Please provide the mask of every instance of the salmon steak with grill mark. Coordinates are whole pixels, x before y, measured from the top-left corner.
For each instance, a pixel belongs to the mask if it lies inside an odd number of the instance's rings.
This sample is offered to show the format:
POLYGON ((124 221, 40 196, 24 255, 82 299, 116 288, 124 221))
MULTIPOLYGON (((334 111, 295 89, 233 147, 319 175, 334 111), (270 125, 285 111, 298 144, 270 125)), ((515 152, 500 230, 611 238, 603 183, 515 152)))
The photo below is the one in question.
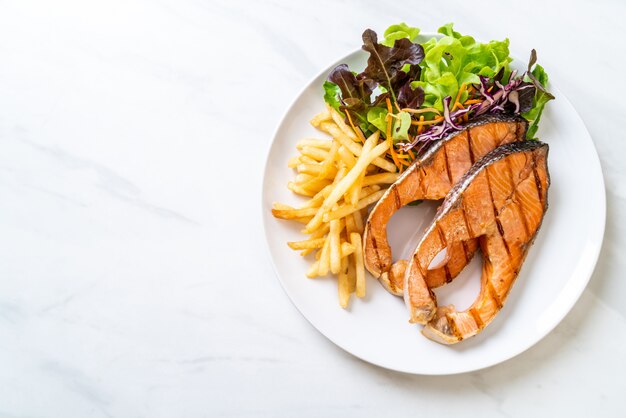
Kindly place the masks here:
MULTIPOLYGON (((528 124, 526 120, 518 116, 511 116, 498 114, 481 117, 466 125, 463 130, 454 133, 432 145, 428 151, 414 162, 386 192, 372 210, 365 225, 364 238, 364 260, 366 268, 378 279, 388 291, 397 296, 403 295, 404 277, 407 261, 401 259, 393 265, 392 252, 387 237, 387 225, 393 214, 408 203, 418 200, 441 200, 476 161, 500 145, 524 140, 528 124)), ((427 272, 425 279, 430 287, 441 286, 455 278, 471 259, 478 246, 476 239, 450 244, 445 264, 427 272)))
POLYGON ((537 141, 525 141, 507 144, 495 149, 473 165, 446 197, 439 209, 434 220, 417 246, 413 256, 406 267, 404 287, 404 298, 410 313, 410 322, 424 324, 423 334, 430 339, 443 344, 453 344, 479 333, 501 310, 539 229, 548 206, 547 197, 550 181, 547 163, 548 145, 537 141), (459 313, 453 306, 437 307, 436 299, 426 278, 431 261, 441 252, 456 244, 478 240, 483 259, 480 290, 477 298, 467 310, 459 313))

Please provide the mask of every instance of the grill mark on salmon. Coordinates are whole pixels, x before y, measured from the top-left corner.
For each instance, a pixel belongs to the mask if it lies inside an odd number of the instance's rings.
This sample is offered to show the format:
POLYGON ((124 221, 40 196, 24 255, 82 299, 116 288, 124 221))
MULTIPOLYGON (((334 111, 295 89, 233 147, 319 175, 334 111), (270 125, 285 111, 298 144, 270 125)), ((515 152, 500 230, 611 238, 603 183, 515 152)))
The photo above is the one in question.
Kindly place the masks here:
POLYGON ((537 234, 548 206, 547 196, 550 180, 547 164, 548 146, 537 141, 525 141, 506 144, 489 153, 478 161, 449 192, 439 209, 434 220, 420 241, 407 267, 404 282, 404 298, 410 313, 410 322, 426 325, 422 332, 430 339, 445 344, 453 344, 477 334, 494 319, 503 306, 516 279, 529 249, 537 234), (438 307, 435 299, 423 273, 436 254, 443 249, 444 242, 439 238, 442 233, 447 239, 447 248, 453 247, 457 241, 470 243, 479 240, 483 255, 483 267, 481 275, 481 289, 475 301, 467 310, 458 313, 453 306, 438 307), (540 185, 535 184, 538 178, 540 185))
POLYGON ((465 229, 467 230, 469 235, 473 235, 473 232, 468 222, 466 212, 464 208, 462 208, 461 212, 463 217, 465 229))
MULTIPOLYGON (((366 223, 364 234, 364 259, 366 268, 393 294, 402 295, 404 282, 402 276, 389 274, 393 264, 392 252, 387 239, 387 224, 392 215, 401 207, 415 200, 438 200, 444 198, 454 183, 458 181, 474 162, 501 143, 509 143, 524 140, 527 123, 522 117, 495 114, 482 117, 465 126, 464 130, 454 133, 432 145, 428 151, 411 165, 387 191, 372 210, 366 223)), ((443 285, 447 280, 439 280, 438 277, 449 277, 453 279, 460 271, 462 269, 435 269, 427 272, 427 279, 432 276, 431 284, 443 285)), ((457 246, 451 250, 450 257, 470 261, 478 245, 474 243, 465 247, 457 246)))
POLYGON ((508 256, 511 258, 511 253, 507 243, 504 237, 505 236, 504 229, 498 216, 498 210, 496 207, 493 196, 493 191, 492 191, 490 179, 488 170, 485 170, 485 174, 489 195, 490 200, 492 204, 492 207, 497 228, 499 234, 502 239, 508 256))
POLYGON ((542 200, 542 188, 540 180, 535 168, 533 166, 533 175, 537 190, 540 201, 542 200))
POLYGON ((450 170, 448 155, 447 148, 447 144, 442 147, 443 156, 445 165, 446 172, 448 177, 448 180, 451 186, 450 187, 454 184, 454 182, 452 174, 450 170))
POLYGON ((461 333, 456 325, 456 321, 451 320, 450 315, 446 312, 445 317, 449 325, 449 328, 452 334, 460 340, 464 339, 463 338, 461 333))
MULTIPOLYGON (((468 151, 470 159, 470 163, 473 165, 476 162, 473 149, 472 144, 471 130, 468 130, 467 133, 468 139, 467 144, 468 142, 468 151)), ((517 127, 516 129, 516 137, 519 138, 519 135, 517 135, 517 127)))
POLYGON ((489 294, 491 298, 496 304, 498 310, 502 308, 503 307, 503 303, 500 298, 500 297, 494 288, 492 283, 490 282, 492 281, 487 281, 486 284, 489 294))
MULTIPOLYGON (((466 241, 461 241, 462 247, 463 247, 464 261, 466 265, 468 264, 470 260, 469 257, 468 250, 467 246, 466 241)), ((467 226, 467 223, 466 224, 467 226)))
POLYGON ((371 240, 371 244, 373 247, 375 251, 374 252, 376 259, 377 266, 381 267, 382 265, 381 261, 379 257, 379 254, 377 250, 378 248, 377 243, 375 237, 372 236, 371 240))
POLYGON ((423 168, 420 168, 419 171, 420 175, 417 182, 419 189, 420 195, 426 195, 427 192, 425 188, 424 190, 425 181, 427 174, 423 168))
POLYGON ((446 283, 450 283, 453 279, 453 277, 450 272, 448 265, 447 264, 443 266, 443 267, 446 277, 445 279, 446 283))
POLYGON ((479 313, 475 308, 471 308, 470 307, 469 312, 472 316, 473 319, 479 328, 485 327, 479 313))
MULTIPOLYGON (((529 236, 530 234, 530 228, 527 222, 525 213, 522 208, 522 205, 517 205, 517 212, 525 232, 525 236, 529 236)), ((518 199, 518 195, 516 191, 513 196, 517 199, 518 199)), ((519 198, 519 200, 523 199, 524 198, 519 198)))
POLYGON ((402 207, 402 206, 400 197, 398 193, 397 189, 394 188, 393 191, 394 198, 397 210, 398 209, 402 207))

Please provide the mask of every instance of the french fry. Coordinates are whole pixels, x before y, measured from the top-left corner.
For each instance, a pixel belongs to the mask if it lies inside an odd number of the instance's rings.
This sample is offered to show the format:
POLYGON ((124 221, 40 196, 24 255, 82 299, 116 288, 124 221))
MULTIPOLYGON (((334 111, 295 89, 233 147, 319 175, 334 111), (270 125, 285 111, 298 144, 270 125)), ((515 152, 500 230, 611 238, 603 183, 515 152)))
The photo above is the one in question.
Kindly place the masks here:
POLYGON ((323 189, 302 205, 300 208, 319 208, 323 202, 324 198, 323 193, 321 193, 325 190, 323 189))
POLYGON ((294 178, 295 182, 301 185, 311 180, 315 179, 315 177, 308 174, 300 173, 294 178))
POLYGON ((295 209, 291 208, 292 209, 272 209, 272 213, 276 218, 283 219, 294 219, 308 216, 312 216, 317 213, 318 209, 314 208, 295 209))
POLYGON ((305 146, 300 151, 302 155, 310 158, 315 161, 320 162, 325 160, 329 157, 329 152, 315 147, 305 146))
POLYGON ((350 293, 354 293, 356 289, 356 268, 354 262, 349 261, 348 264, 348 272, 347 270, 350 293))
POLYGON ((366 291, 365 276, 364 264, 363 255, 362 242, 360 234, 356 233, 352 233, 350 236, 351 243, 355 248, 354 256, 355 260, 356 278, 356 291, 357 297, 361 298, 365 296, 366 291))
POLYGON ((287 186, 291 191, 302 196, 313 197, 316 195, 316 191, 306 190, 308 189, 302 187, 294 182, 289 182, 287 186))
MULTIPOLYGON (((328 212, 332 207, 346 192, 358 177, 372 161, 379 156, 385 153, 390 144, 386 141, 375 146, 370 152, 366 152, 361 155, 355 165, 335 187, 326 199, 310 223, 306 226, 305 231, 311 231, 321 223, 325 212, 328 212)), ((368 138, 364 148, 370 143, 376 143, 378 139, 378 132, 368 138)))
POLYGON ((400 175, 388 152, 392 141, 380 141, 378 132, 366 139, 360 130, 354 127, 352 119, 348 125, 340 113, 329 107, 323 111, 311 119, 311 124, 332 137, 328 139, 306 137, 295 144, 299 155, 289 159, 288 166, 296 170, 295 178, 286 186, 295 193, 305 197, 299 207, 276 203, 272 204, 272 213, 276 218, 298 222, 305 225, 302 232, 308 235, 304 240, 287 242, 289 247, 299 252, 301 256, 314 254, 306 274, 310 278, 332 274, 338 278, 338 290, 340 306, 348 307, 351 294, 356 292, 358 297, 365 296, 365 272, 362 247, 363 217, 367 215, 368 207, 377 201, 385 192, 388 185, 396 181, 400 175))
POLYGON ((341 247, 341 257, 346 257, 354 253, 355 249, 353 245, 351 243, 347 242, 342 242, 341 247))
POLYGON ((312 178, 305 182, 298 184, 302 187, 307 190, 313 191, 313 192, 317 193, 319 192, 327 186, 331 184, 331 180, 326 179, 312 178))
POLYGON ((304 224, 306 225, 312 218, 312 216, 309 216, 305 217, 301 217, 292 219, 293 221, 304 224))
POLYGON ((323 247, 325 242, 325 238, 319 238, 317 239, 311 239, 302 241, 290 242, 287 243, 290 248, 294 250, 314 249, 323 247))
POLYGON ((355 211, 360 210, 357 206, 359 201, 366 198, 372 194, 380 190, 380 186, 376 185, 373 185, 362 188, 358 196, 357 205, 352 204, 348 202, 344 199, 345 203, 339 204, 330 212, 326 212, 323 217, 323 222, 330 222, 331 219, 338 218, 344 218, 355 211), (333 213, 338 210, 340 214, 346 214, 343 216, 339 215, 335 216, 331 216, 331 212, 333 213))
POLYGON ((296 209, 291 206, 277 202, 273 202, 272 207, 272 209, 283 210, 291 210, 296 209))
POLYGON ((332 119, 345 135, 354 141, 358 140, 357 139, 356 133, 344 122, 343 118, 335 109, 331 108, 327 105, 329 111, 332 119))
POLYGON ((341 145, 338 150, 338 152, 339 156, 344 163, 345 163, 348 168, 352 168, 356 163, 356 159, 353 153, 350 151, 343 145, 341 145))
POLYGON ((353 206, 358 203, 361 192, 363 185, 363 180, 365 173, 364 171, 357 179, 347 194, 348 199, 344 199, 353 206))
POLYGON ((318 276, 319 276, 319 261, 317 260, 313 262, 307 272, 306 275, 308 278, 314 278, 318 276))
POLYGON ((330 248, 330 271, 334 274, 338 274, 341 266, 341 257, 340 234, 340 221, 337 219, 330 222, 329 242, 330 248))
POLYGON ((372 193, 360 200, 358 202, 355 206, 347 205, 343 206, 324 215, 323 220, 326 222, 331 221, 345 217, 360 210, 365 208, 371 204, 377 201, 382 197, 385 192, 384 190, 379 190, 379 191, 372 193))
POLYGON ((319 148, 326 150, 330 150, 332 144, 332 140, 310 138, 306 138, 301 140, 296 143, 296 148, 300 150, 306 146, 319 148))
POLYGON ((302 163, 297 165, 296 168, 299 173, 306 174, 322 178, 334 179, 336 175, 337 171, 336 167, 331 165, 329 169, 319 164, 306 164, 302 163))
MULTIPOLYGON (((333 182, 335 185, 339 183, 345 176, 349 170, 348 167, 347 168, 345 164, 340 164, 340 167, 335 178, 333 182)), ((330 191, 326 196, 330 195, 330 191)), ((329 190, 332 191, 332 190, 333 189, 329 190)))
POLYGON ((398 173, 382 173, 363 177, 363 186, 367 186, 377 184, 392 184, 398 179, 399 175, 398 173))
POLYGON ((347 236, 350 237, 351 232, 356 232, 356 226, 353 215, 351 215, 345 217, 346 229, 347 236))
POLYGON ((338 293, 340 306, 343 308, 347 308, 349 302, 350 296, 350 291, 347 270, 347 257, 342 260, 338 277, 338 293))
POLYGON ((330 229, 330 225, 329 223, 325 223, 319 228, 314 232, 312 233, 310 237, 311 239, 324 238, 329 231, 330 229))
POLYGON ((323 169, 318 176, 319 178, 328 177, 332 171, 336 171, 335 164, 338 148, 339 147, 337 142, 333 141, 332 145, 328 153, 328 157, 324 161, 322 164, 323 169))
MULTIPOLYGON (((356 156, 360 156, 362 151, 362 147, 359 143, 355 142, 348 137, 333 123, 329 123, 325 122, 320 125, 320 129, 326 132, 332 136, 349 150, 356 156)), ((390 172, 397 172, 397 167, 392 163, 379 156, 372 161, 372 164, 383 169, 384 170, 390 172)))
POLYGON ((359 233, 363 233, 364 227, 363 222, 362 215, 360 211, 357 211, 351 214, 353 218, 355 223, 356 231, 359 233))
POLYGON ((320 162, 318 161, 305 155, 301 155, 298 157, 300 163, 311 164, 317 164, 320 162))
POLYGON ((302 205, 303 209, 305 207, 320 207, 324 200, 330 193, 332 189, 332 184, 325 187, 321 190, 314 196, 309 201, 302 205))
POLYGON ((291 157, 288 161, 288 168, 293 168, 297 167, 297 165, 301 163, 299 155, 294 157, 291 157))
POLYGON ((318 274, 321 276, 327 276, 330 266, 330 241, 328 237, 327 237, 324 245, 321 251, 318 267, 318 274))
POLYGON ((319 127, 320 123, 324 121, 330 120, 331 118, 330 112, 326 108, 325 110, 314 116, 310 121, 311 125, 315 127, 319 127))

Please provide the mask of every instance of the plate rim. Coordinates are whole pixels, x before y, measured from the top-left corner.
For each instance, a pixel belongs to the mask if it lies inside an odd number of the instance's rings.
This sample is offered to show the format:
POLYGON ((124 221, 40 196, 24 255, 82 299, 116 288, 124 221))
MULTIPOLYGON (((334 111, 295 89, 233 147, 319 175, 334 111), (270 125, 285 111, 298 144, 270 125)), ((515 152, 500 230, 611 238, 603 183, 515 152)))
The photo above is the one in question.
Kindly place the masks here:
MULTIPOLYGON (((560 100, 570 107, 584 129, 583 134, 587 136, 594 152, 590 162, 598 170, 601 187, 601 198, 598 202, 600 215, 597 221, 599 228, 594 229, 590 241, 599 242, 595 247, 584 272, 585 280, 581 280, 577 288, 572 292, 573 296, 563 306, 550 324, 537 334, 538 338, 532 338, 530 342, 491 363, 452 371, 432 372, 412 371, 391 366, 371 359, 367 359, 355 353, 322 331, 302 310, 298 305, 284 283, 273 256, 268 236, 268 228, 264 205, 269 164, 269 158, 276 144, 276 138, 286 122, 287 116, 307 89, 311 87, 318 78, 324 76, 330 68, 347 60, 354 55, 362 52, 362 49, 355 49, 337 59, 313 75, 299 90, 282 113, 280 119, 273 132, 264 154, 263 174, 261 180, 260 212, 266 254, 269 259, 278 282, 292 304, 300 314, 319 333, 335 345, 351 355, 363 361, 385 369, 412 375, 435 376, 457 375, 486 369, 501 364, 518 356, 540 342, 558 326, 571 311, 580 298, 587 287, 595 270, 604 242, 604 237, 606 229, 606 185, 600 160, 595 143, 583 119, 571 102, 561 90, 550 81, 550 88, 560 100)), ((420 33, 419 37, 440 37, 440 34, 424 32, 420 33)), ((518 61, 514 56, 513 61, 518 61)))

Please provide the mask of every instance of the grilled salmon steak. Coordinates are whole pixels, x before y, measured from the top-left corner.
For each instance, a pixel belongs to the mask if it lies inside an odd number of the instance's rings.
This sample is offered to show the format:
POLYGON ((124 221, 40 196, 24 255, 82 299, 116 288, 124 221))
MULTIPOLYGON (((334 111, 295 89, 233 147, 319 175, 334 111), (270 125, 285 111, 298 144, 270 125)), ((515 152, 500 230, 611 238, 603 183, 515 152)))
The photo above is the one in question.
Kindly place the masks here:
MULTIPOLYGON (((450 190, 475 162, 489 152, 501 145, 524 140, 528 122, 519 116, 490 115, 480 118, 469 124, 461 131, 456 132, 432 145, 430 149, 413 163, 387 191, 371 211, 365 227, 364 238, 364 259, 366 268, 377 277, 388 291, 399 296, 403 294, 404 273, 407 263, 404 259, 393 265, 391 249, 387 239, 387 223, 395 212, 407 204, 416 200, 442 200, 450 190)), ((474 239, 461 243, 453 243, 448 248, 448 262, 439 268, 428 271, 425 278, 431 288, 447 283, 457 276, 470 260, 477 248, 477 243, 474 239)))
POLYGON ((451 190, 440 207, 434 220, 417 246, 413 256, 406 267, 404 290, 405 301, 410 311, 410 322, 426 324, 423 334, 432 340, 445 344, 452 344, 479 333, 500 311, 520 270, 521 266, 542 222, 547 206, 547 194, 550 183, 547 165, 548 145, 537 141, 524 141, 504 145, 491 152, 474 164, 471 168, 451 190), (483 257, 481 288, 478 296, 470 308, 458 313, 453 306, 437 307, 435 297, 426 279, 432 260, 445 249, 450 249, 453 245, 478 239, 483 257))

